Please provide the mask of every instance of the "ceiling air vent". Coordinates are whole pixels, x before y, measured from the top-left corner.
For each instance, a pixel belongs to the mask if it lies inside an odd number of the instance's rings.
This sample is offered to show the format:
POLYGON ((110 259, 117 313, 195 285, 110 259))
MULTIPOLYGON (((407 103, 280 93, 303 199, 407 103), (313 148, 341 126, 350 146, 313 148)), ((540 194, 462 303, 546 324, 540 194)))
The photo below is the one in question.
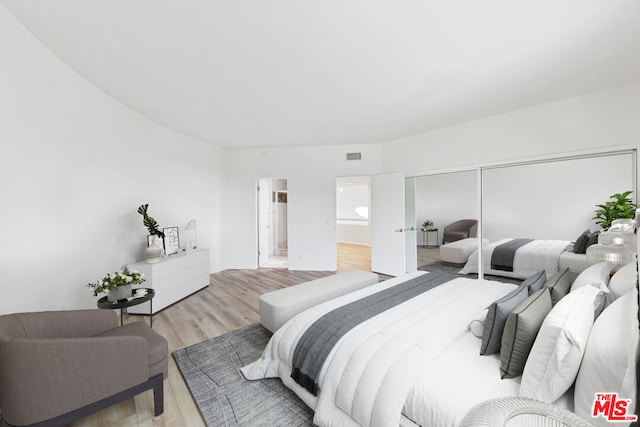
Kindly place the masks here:
POLYGON ((357 152, 355 153, 347 153, 346 155, 346 159, 349 160, 361 160, 362 156, 361 153, 357 152))

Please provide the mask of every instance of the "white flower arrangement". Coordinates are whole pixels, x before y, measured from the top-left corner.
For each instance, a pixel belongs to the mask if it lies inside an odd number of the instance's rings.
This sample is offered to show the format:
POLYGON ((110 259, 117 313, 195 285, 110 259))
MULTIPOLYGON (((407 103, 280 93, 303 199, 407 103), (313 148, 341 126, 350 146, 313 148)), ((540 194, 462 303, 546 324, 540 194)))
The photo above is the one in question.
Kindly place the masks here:
POLYGON ((109 273, 102 279, 94 283, 90 283, 86 286, 93 289, 94 296, 98 296, 98 294, 107 292, 121 286, 140 284, 145 281, 144 274, 132 269, 125 268, 117 272, 109 273))

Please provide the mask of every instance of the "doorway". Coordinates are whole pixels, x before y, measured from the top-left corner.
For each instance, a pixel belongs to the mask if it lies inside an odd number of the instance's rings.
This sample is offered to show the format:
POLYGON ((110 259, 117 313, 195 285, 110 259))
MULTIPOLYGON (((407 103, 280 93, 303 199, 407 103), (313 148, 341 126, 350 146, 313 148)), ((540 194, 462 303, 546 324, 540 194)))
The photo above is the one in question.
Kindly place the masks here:
POLYGON ((370 198, 370 176, 336 178, 336 229, 337 251, 337 271, 345 271, 355 269, 371 271, 370 224, 369 220, 370 198))
POLYGON ((259 180, 257 188, 258 192, 258 265, 262 268, 288 268, 288 228, 287 209, 288 203, 287 180, 283 178, 264 178, 259 180))

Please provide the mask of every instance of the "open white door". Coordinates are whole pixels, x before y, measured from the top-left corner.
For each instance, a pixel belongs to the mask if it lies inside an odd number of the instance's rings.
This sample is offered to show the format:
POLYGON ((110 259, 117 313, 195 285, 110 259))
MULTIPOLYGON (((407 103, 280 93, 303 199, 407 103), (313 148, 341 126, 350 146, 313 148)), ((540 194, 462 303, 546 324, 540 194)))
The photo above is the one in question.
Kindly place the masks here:
POLYGON ((269 246, 270 220, 269 197, 271 190, 270 180, 266 179, 260 179, 257 186, 258 194, 258 267, 262 266, 269 261, 269 246))
POLYGON ((372 271, 385 274, 396 276, 406 273, 406 267, 405 258, 406 254, 405 237, 405 179, 403 173, 391 173, 389 174, 375 175, 371 177, 371 208, 370 213, 371 235, 371 253, 372 271))
POLYGON ((415 196, 416 181, 414 177, 405 179, 405 233, 405 257, 406 267, 405 271, 409 273, 417 271, 417 236, 416 219, 415 196))

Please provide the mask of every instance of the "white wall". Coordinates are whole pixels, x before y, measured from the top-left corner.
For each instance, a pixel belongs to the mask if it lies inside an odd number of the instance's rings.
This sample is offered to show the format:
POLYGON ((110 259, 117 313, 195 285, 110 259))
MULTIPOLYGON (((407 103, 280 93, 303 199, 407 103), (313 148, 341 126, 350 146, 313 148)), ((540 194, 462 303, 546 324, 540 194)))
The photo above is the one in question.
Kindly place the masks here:
POLYGON ((148 120, 108 97, 77 75, 33 38, 4 8, 0 7, 0 144, 0 223, 3 229, 0 251, 0 271, 2 294, 0 298, 0 314, 15 311, 95 307, 95 300, 86 284, 143 257, 147 232, 136 209, 141 203, 150 203, 150 214, 163 226, 184 226, 189 219, 197 219, 199 246, 212 248, 211 271, 221 268, 219 241, 219 206, 223 150, 177 134, 148 120))
POLYGON ((420 172, 467 166, 473 166, 562 153, 638 144, 640 139, 640 79, 633 84, 561 100, 462 124, 411 136, 382 144, 384 164, 384 171, 420 172))
POLYGON ((226 194, 224 202, 224 235, 222 244, 224 248, 224 264, 226 268, 256 268, 256 181, 263 177, 280 177, 288 179, 288 241, 289 268, 293 270, 320 270, 331 271, 336 269, 336 177, 370 175, 380 170, 380 145, 360 145, 356 146, 301 147, 264 149, 247 149, 231 150, 226 161, 226 194), (362 161, 346 161, 346 152, 362 152, 362 161))
POLYGON ((337 241, 340 242, 364 245, 370 245, 370 227, 368 216, 364 217, 355 211, 358 208, 366 208, 368 213, 370 192, 368 183, 364 182, 359 182, 363 179, 368 182, 368 177, 365 178, 359 178, 358 182, 351 182, 347 179, 337 178, 336 201, 336 213, 337 241))
POLYGON ((368 208, 369 204, 369 184, 353 184, 351 185, 338 185, 337 192, 337 198, 336 217, 339 219, 364 220, 368 219, 363 217, 356 212, 356 208, 360 207, 364 207, 368 208))

